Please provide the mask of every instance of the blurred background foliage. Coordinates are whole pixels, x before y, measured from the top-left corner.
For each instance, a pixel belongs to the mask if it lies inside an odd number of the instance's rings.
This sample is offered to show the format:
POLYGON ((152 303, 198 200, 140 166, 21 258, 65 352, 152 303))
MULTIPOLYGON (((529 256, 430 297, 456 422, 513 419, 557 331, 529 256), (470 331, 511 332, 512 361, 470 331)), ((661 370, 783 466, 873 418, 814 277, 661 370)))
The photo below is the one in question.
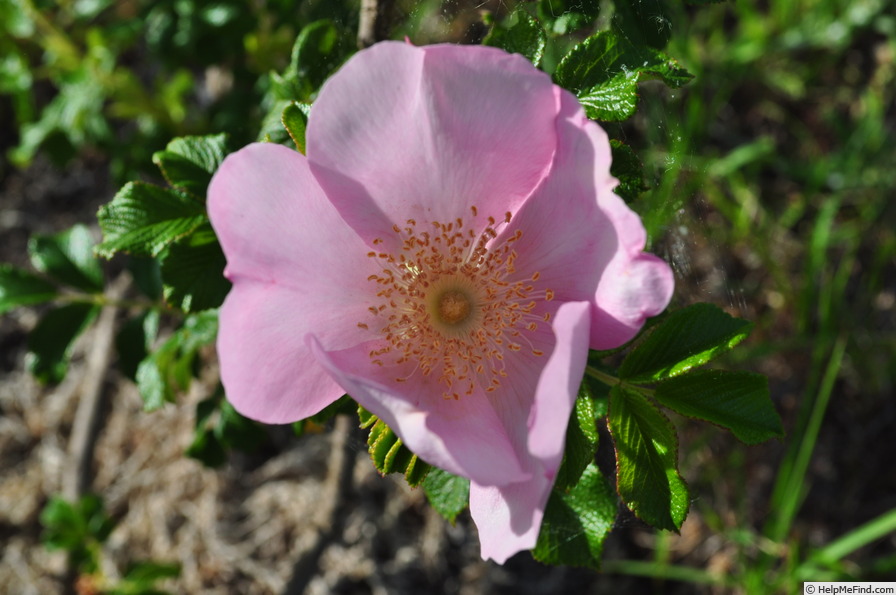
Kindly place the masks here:
MULTIPOLYGON (((668 41, 667 51, 696 77, 680 90, 643 84, 638 115, 627 123, 606 124, 613 137, 626 139, 644 162, 648 190, 636 202, 653 240, 653 248, 671 262, 678 276, 677 305, 710 301, 758 324, 749 345, 732 354, 729 364, 766 373, 789 435, 783 442, 746 449, 723 433, 677 418, 683 436, 681 465, 696 497, 688 523, 700 540, 660 533, 639 537, 640 559, 606 561, 605 570, 750 592, 794 592, 800 580, 896 579, 896 477, 891 460, 896 352, 896 5, 893 0, 809 0, 723 3, 643 0, 657 7, 656 30, 641 33, 668 41)), ((290 1, 0 0, 0 181, 41 154, 63 168, 85 154, 106 163, 116 181, 156 175, 151 156, 177 135, 229 132, 234 147, 255 139, 267 116, 291 100, 313 101, 313 89, 354 46, 359 2, 348 0, 290 1), (321 69, 283 78, 297 60, 292 44, 302 30, 307 36, 305 64, 319 51, 321 69)), ((511 1, 398 0, 392 14, 392 37, 420 44, 442 41, 478 42, 519 3, 511 1)), ((543 65, 549 73, 577 38, 614 24, 610 3, 597 0, 542 0, 526 5, 549 34, 543 65)))

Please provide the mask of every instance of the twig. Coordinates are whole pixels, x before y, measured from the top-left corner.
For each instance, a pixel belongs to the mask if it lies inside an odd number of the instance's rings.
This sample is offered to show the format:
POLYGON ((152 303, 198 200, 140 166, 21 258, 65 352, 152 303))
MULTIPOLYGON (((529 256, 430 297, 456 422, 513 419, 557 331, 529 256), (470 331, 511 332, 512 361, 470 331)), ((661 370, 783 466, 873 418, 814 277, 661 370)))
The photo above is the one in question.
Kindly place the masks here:
POLYGON ((392 0, 361 0, 357 41, 358 47, 362 49, 370 46, 377 42, 388 38, 392 0))
POLYGON ((325 496, 320 500, 331 503, 329 510, 324 511, 325 523, 320 526, 327 528, 319 533, 315 542, 294 565, 292 575, 284 591, 284 595, 298 595, 303 594, 318 569, 320 558, 329 545, 342 534, 349 507, 349 495, 351 491, 356 453, 351 443, 350 436, 352 428, 351 418, 346 415, 338 415, 335 420, 335 425, 331 435, 331 452, 328 466, 329 470, 326 481, 325 496))
MULTIPOLYGON (((115 305, 108 305, 103 308, 95 328, 92 347, 88 355, 80 397, 68 445, 68 461, 62 479, 62 489, 64 497, 71 502, 76 501, 84 495, 89 488, 92 453, 99 427, 99 414, 102 408, 103 383, 111 359, 116 317, 120 308, 115 305)), ((110 285, 107 295, 113 302, 122 296, 131 280, 127 275, 121 275, 110 285)))

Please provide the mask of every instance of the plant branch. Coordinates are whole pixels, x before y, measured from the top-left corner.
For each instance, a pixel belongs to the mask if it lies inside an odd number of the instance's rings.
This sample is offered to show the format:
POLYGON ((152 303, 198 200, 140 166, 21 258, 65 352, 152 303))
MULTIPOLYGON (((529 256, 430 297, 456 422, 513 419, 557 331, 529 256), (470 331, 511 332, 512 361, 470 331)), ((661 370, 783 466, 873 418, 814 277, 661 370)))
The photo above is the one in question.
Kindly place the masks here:
POLYGON ((100 315, 94 331, 92 347, 88 355, 79 401, 68 445, 68 462, 62 480, 62 489, 64 497, 74 503, 85 494, 90 484, 90 471, 93 448, 99 427, 99 414, 102 408, 102 387, 111 358, 115 327, 115 320, 120 308, 115 301, 123 295, 130 281, 128 276, 124 275, 117 278, 108 289, 108 295, 113 303, 105 305, 100 315))
POLYGON ((388 38, 392 0, 361 0, 361 5, 357 41, 359 49, 367 48, 377 42, 388 38))

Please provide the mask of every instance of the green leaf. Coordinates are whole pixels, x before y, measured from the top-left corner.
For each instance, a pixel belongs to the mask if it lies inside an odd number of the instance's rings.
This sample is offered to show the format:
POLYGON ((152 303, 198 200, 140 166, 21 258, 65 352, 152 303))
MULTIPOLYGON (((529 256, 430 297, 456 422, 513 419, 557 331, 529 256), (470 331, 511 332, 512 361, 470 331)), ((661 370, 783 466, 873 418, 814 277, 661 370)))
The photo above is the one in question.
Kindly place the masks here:
POLYGON ((136 377, 138 389, 143 400, 145 410, 150 411, 160 408, 165 402, 174 402, 177 391, 188 389, 194 374, 194 366, 198 350, 202 347, 213 342, 217 334, 217 311, 206 311, 201 313, 188 316, 181 327, 155 351, 144 359, 138 367, 136 377))
POLYGON ((612 159, 611 174, 619 180, 620 184, 616 188, 614 192, 628 202, 635 200, 641 192, 647 189, 643 176, 643 166, 631 147, 615 139, 611 139, 612 159))
POLYGON ((267 433, 262 425, 239 414, 228 401, 222 400, 220 404, 220 416, 219 421, 215 428, 215 434, 219 439, 223 446, 245 452, 255 452, 267 439, 267 433))
POLYGON ((158 310, 149 310, 128 320, 121 328, 116 336, 115 342, 118 353, 118 365, 121 372, 130 379, 136 380, 136 375, 139 364, 148 354, 158 334, 160 317, 158 310))
POLYGON ((62 549, 67 551, 70 563, 82 573, 92 573, 98 569, 100 545, 105 542, 115 525, 105 512, 102 500, 97 495, 87 494, 75 503, 70 502, 59 496, 52 497, 41 512, 40 521, 44 528, 41 540, 48 549, 62 549))
POLYGON ((93 253, 94 243, 89 231, 85 225, 76 225, 68 230, 54 235, 35 235, 30 238, 28 248, 32 263, 36 269, 46 274, 57 281, 88 292, 101 292, 103 288, 103 274, 100 266, 93 253))
POLYGON ((154 301, 159 299, 162 295, 163 289, 159 263, 157 258, 134 256, 128 259, 128 269, 132 276, 137 287, 144 296, 154 301))
POLYGON ((600 0, 538 0, 537 7, 537 17, 554 36, 563 36, 577 30, 593 24, 600 11, 600 0))
POLYGON ((293 47, 290 65, 285 78, 294 78, 298 86, 297 93, 292 99, 306 100, 319 88, 329 75, 341 65, 351 52, 351 47, 341 29, 332 21, 325 19, 311 23, 302 29, 293 47))
POLYGON ((604 541, 613 526, 617 511, 617 499, 611 485, 592 462, 585 470, 579 482, 566 493, 556 489, 550 495, 536 545, 532 552, 534 558, 545 564, 566 565, 599 569, 604 541))
POLYGON ((185 452, 187 456, 197 460, 207 467, 214 468, 224 464, 227 460, 227 452, 214 432, 214 421, 213 417, 218 413, 224 390, 217 391, 212 396, 197 403, 196 410, 194 435, 193 440, 185 452))
POLYGON ((668 314, 642 342, 625 359, 619 369, 621 379, 637 382, 658 380, 678 375, 706 363, 724 353, 747 337, 753 326, 747 321, 732 317, 714 305, 699 303, 668 314))
POLYGON ((663 0, 614 0, 615 11, 611 21, 611 30, 618 35, 627 39, 636 45, 646 45, 658 49, 663 49, 667 44, 671 35, 671 23, 663 5, 663 0))
POLYGON ((207 220, 203 203, 191 195, 176 189, 167 189, 140 182, 129 182, 117 193, 111 203, 99 208, 98 217, 105 239, 95 250, 102 257, 108 258, 121 251, 141 255, 157 256, 171 243, 189 234, 207 220))
POLYGON ((658 384, 654 396, 663 405, 683 415, 702 419, 719 425, 732 431, 738 439, 748 444, 758 444, 771 438, 784 436, 782 422, 770 399, 767 378, 760 374, 714 370, 700 370, 665 380, 658 384))
POLYGON ((204 136, 190 136, 176 138, 169 142, 164 151, 159 151, 153 154, 152 160, 160 169, 166 180, 173 186, 188 192, 197 197, 205 197, 208 185, 212 176, 228 153, 228 138, 226 134, 204 136))
POLYGON ((369 428, 368 442, 368 450, 375 467, 381 474, 402 473, 411 487, 415 487, 423 481, 431 468, 428 464, 421 460, 404 445, 399 437, 381 420, 359 406, 358 410, 362 428, 369 428))
POLYGON ((639 78, 639 74, 633 71, 618 74, 606 82, 578 94, 579 101, 585 109, 587 116, 592 119, 606 122, 621 121, 630 117, 636 112, 638 97, 637 93, 639 78))
POLYGON ((677 470, 678 442, 674 427, 664 415, 641 395, 617 385, 610 390, 609 426, 616 450, 617 466, 617 490, 625 504, 642 520, 658 528, 678 531, 687 514, 689 506, 688 488, 677 470))
POLYGON ((58 293, 55 285, 26 271, 15 268, 9 265, 0 263, 0 314, 19 306, 41 303, 50 301, 57 297, 58 293))
POLYGON ((598 436, 596 422, 596 409, 595 398, 586 377, 580 386, 578 396, 567 429, 564 456, 555 481, 555 489, 566 489, 575 485, 588 465, 593 462, 598 445, 598 436))
POLYGON ((258 450, 268 439, 264 426, 241 415, 224 398, 223 387, 219 385, 214 395, 197 404, 194 438, 185 454, 211 468, 219 466, 227 461, 229 450, 236 449, 250 453, 258 450))
POLYGON ((290 102, 284 109, 282 113, 281 120, 284 127, 293 141, 298 151, 304 155, 306 151, 306 146, 305 137, 310 105, 297 102, 290 102))
POLYGON ((500 48, 510 53, 521 54, 537 66, 543 57, 546 44, 546 35, 544 29, 525 10, 518 8, 505 22, 493 27, 482 43, 486 45, 500 48))
POLYGON ((28 336, 28 354, 25 362, 30 372, 42 383, 58 383, 65 377, 75 341, 90 325, 95 319, 101 308, 93 304, 73 303, 52 310, 45 314, 28 336))
POLYGON ((470 479, 454 475, 433 466, 423 482, 423 489, 431 505, 446 519, 453 524, 460 513, 469 506, 470 479))
POLYGON ((220 307, 231 287, 231 283, 223 276, 226 260, 212 228, 206 222, 189 236, 174 243, 161 260, 161 273, 164 289, 164 297, 169 304, 186 312, 195 312, 220 307))
POLYGON ((653 47, 637 46, 609 31, 603 31, 587 39, 573 48, 559 63, 554 75, 555 82, 578 96, 590 118, 600 119, 621 120, 632 114, 637 103, 637 82, 652 79, 660 79, 670 87, 677 88, 694 78, 674 60, 653 47))

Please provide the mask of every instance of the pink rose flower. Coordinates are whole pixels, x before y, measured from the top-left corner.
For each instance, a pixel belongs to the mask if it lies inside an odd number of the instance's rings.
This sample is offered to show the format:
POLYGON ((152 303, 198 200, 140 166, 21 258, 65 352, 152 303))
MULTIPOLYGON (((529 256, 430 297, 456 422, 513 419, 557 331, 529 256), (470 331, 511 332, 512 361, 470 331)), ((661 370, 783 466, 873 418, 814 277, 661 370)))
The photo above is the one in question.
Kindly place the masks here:
POLYGON ((562 458, 566 429, 590 348, 613 348, 633 337, 647 317, 663 311, 674 287, 670 269, 662 260, 643 252, 646 234, 639 219, 612 190, 618 182, 608 173, 612 155, 605 131, 586 118, 576 99, 522 57, 487 47, 446 45, 423 47, 386 42, 358 53, 324 85, 312 108, 307 131, 307 156, 276 144, 253 144, 226 158, 209 187, 209 213, 227 259, 226 275, 234 284, 220 312, 219 357, 227 398, 242 415, 271 424, 291 422, 313 415, 345 393, 386 422, 421 459, 471 480, 470 510, 480 534, 482 556, 502 563, 516 552, 535 546, 546 503, 562 458))

